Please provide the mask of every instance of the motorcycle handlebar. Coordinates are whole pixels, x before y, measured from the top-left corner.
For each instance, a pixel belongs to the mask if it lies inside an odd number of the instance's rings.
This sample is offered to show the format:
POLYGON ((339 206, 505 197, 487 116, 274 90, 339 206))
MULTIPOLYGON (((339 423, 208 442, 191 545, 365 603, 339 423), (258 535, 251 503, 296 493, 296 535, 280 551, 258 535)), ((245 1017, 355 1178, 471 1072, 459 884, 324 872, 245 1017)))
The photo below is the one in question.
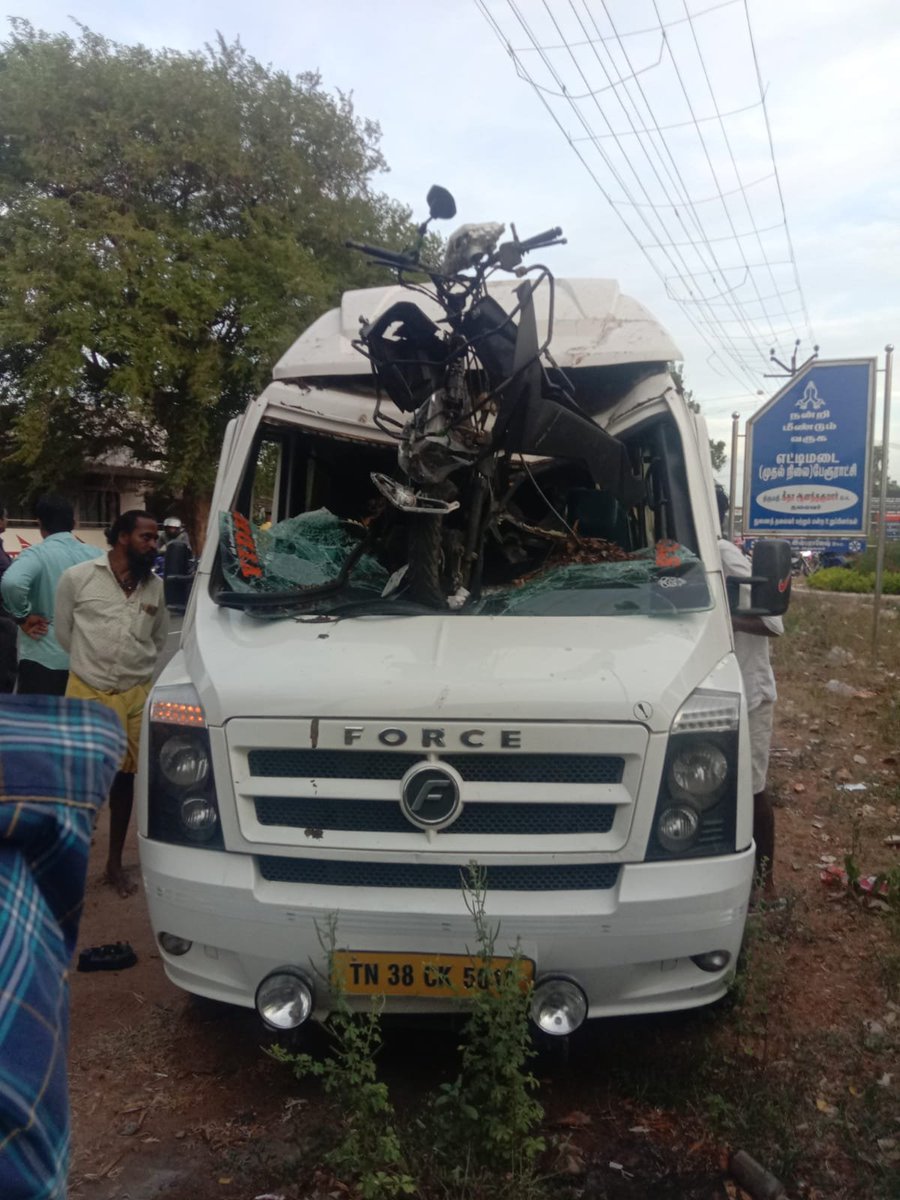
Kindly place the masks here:
POLYGON ((563 232, 561 227, 555 227, 519 242, 518 243, 518 249, 523 252, 529 251, 545 245, 554 241, 561 237, 563 232))
POLYGON ((407 255, 363 243, 348 240, 344 242, 346 248, 357 250, 386 264, 397 267, 413 267, 419 265, 416 260, 407 255))

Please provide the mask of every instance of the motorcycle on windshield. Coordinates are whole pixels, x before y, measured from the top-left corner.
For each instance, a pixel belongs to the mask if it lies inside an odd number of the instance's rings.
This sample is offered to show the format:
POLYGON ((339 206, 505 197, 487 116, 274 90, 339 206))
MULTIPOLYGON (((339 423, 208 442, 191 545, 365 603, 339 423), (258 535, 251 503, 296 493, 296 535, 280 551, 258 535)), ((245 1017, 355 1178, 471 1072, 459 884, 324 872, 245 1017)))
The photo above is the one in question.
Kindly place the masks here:
POLYGON ((430 218, 418 227, 417 245, 404 254, 350 241, 345 244, 397 273, 398 282, 413 294, 427 296, 434 319, 416 299, 397 301, 374 321, 363 319, 355 347, 370 360, 378 388, 374 423, 398 441, 397 474, 372 474, 372 481, 405 529, 408 562, 395 581, 414 603, 435 609, 460 608, 479 591, 486 542, 503 538, 502 521, 510 519, 505 507, 515 472, 530 471, 526 456, 583 459, 596 481, 629 507, 643 499, 643 483, 633 473, 624 446, 602 430, 578 404, 571 383, 550 357, 554 306, 554 277, 544 264, 522 265, 527 253, 564 243, 559 227, 522 240, 511 225, 512 238, 502 242, 504 224, 464 225, 450 236, 440 268, 423 265, 421 254, 429 221, 454 217, 456 202, 447 190, 433 186, 427 196, 430 218), (509 310, 490 294, 488 282, 496 272, 512 273, 521 280, 509 310), (534 295, 542 288, 548 290, 545 336, 539 337, 534 295))

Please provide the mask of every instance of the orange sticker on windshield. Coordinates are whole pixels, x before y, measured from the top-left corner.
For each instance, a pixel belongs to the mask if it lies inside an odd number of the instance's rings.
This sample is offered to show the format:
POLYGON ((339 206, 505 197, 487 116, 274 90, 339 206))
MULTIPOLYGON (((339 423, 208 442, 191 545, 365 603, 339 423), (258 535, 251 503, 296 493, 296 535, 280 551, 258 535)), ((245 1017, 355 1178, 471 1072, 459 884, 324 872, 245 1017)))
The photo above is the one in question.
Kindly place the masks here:
POLYGON ((258 556, 255 541, 250 523, 245 516, 237 512, 232 512, 231 516, 233 521, 235 549, 241 576, 246 579, 262 577, 263 572, 258 556))
POLYGON ((679 543, 668 539, 664 539, 657 542, 655 549, 655 564, 657 568, 676 568, 684 564, 679 543))

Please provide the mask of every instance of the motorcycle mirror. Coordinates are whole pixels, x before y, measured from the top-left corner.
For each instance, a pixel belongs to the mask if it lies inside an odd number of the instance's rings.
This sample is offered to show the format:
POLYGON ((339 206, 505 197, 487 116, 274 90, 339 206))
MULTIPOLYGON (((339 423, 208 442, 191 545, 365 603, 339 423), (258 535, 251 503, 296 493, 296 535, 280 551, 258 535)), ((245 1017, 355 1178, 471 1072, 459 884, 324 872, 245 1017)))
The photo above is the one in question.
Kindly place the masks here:
POLYGON ((431 219, 451 219, 455 216, 457 211, 455 201, 451 193, 446 189, 438 185, 433 185, 429 190, 426 197, 431 219))

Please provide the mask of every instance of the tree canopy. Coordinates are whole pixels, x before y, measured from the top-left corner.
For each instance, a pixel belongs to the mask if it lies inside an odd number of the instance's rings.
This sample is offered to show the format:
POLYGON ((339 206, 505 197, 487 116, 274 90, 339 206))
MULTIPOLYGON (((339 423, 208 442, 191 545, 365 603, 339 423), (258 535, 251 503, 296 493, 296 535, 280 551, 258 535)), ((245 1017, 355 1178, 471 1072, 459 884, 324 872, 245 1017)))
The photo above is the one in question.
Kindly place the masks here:
POLYGON ((40 32, 16 19, 0 49, 0 437, 4 468, 19 470, 30 489, 62 486, 76 478, 85 461, 125 447, 138 463, 162 462, 168 487, 202 496, 211 487, 223 425, 265 384, 275 359, 311 320, 336 302, 344 289, 378 281, 358 256, 342 248, 347 237, 399 247, 411 240, 410 213, 374 188, 373 177, 385 170, 377 124, 356 116, 350 96, 326 92, 316 72, 291 76, 258 63, 238 44, 221 40, 196 54, 119 45, 81 26, 77 37, 40 32))
MULTIPOLYGON (((702 411, 700 403, 694 399, 693 391, 686 389, 684 381, 683 370, 680 365, 670 364, 670 370, 677 387, 681 392, 689 408, 700 415, 702 411)), ((728 460, 726 445, 725 441, 708 438, 711 465, 714 473, 723 470, 728 460)))
MULTIPOLYGON (((882 444, 874 444, 872 450, 871 470, 870 474, 871 482, 871 493, 876 502, 880 499, 882 459, 882 444)), ((900 496, 900 484, 888 474, 886 494, 889 498, 900 496)))

